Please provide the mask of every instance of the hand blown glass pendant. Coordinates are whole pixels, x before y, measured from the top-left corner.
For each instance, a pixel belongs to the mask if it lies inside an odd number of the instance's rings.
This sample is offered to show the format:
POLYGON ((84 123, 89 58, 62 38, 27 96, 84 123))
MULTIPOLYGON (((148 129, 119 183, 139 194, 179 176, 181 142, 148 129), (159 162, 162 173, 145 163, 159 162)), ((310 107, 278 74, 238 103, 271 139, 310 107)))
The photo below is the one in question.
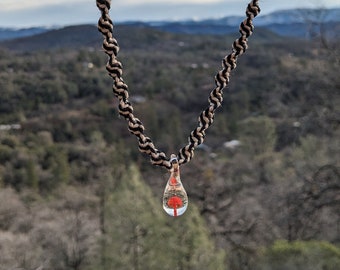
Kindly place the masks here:
POLYGON ((171 174, 169 179, 166 185, 163 196, 163 208, 168 215, 176 217, 182 215, 186 211, 188 204, 188 199, 187 194, 181 182, 178 161, 175 155, 172 155, 170 161, 172 164, 171 174))

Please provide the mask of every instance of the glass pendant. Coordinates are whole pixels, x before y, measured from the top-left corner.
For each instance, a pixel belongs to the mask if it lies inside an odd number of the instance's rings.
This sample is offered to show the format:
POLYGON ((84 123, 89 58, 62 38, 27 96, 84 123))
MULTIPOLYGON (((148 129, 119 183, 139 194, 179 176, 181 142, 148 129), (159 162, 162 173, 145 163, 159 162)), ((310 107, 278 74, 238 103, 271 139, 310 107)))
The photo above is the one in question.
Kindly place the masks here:
POLYGON ((175 155, 172 155, 170 162, 173 164, 170 177, 166 185, 163 196, 163 208, 168 215, 176 217, 182 215, 186 211, 188 204, 188 199, 187 194, 181 182, 178 161, 175 155))

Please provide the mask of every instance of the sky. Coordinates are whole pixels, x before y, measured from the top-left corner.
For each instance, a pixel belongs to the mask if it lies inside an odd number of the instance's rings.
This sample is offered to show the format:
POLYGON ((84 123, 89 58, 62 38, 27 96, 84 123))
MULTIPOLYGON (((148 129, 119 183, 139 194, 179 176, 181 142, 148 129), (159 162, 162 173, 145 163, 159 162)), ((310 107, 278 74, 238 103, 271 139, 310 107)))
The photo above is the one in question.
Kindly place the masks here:
MULTIPOLYGON (((249 0, 111 0, 111 17, 114 22, 133 21, 185 20, 186 19, 198 19, 217 18, 234 15, 244 15, 245 9, 249 0)), ((60 26, 77 24, 96 23, 99 16, 99 12, 95 4, 95 0, 0 0, 0 27, 5 27, 26 28, 36 26, 60 26)), ((291 9, 304 7, 313 8, 327 8, 340 7, 340 0, 287 0, 283 1, 277 0, 260 0, 261 14, 267 14, 274 11, 284 9, 291 9)))

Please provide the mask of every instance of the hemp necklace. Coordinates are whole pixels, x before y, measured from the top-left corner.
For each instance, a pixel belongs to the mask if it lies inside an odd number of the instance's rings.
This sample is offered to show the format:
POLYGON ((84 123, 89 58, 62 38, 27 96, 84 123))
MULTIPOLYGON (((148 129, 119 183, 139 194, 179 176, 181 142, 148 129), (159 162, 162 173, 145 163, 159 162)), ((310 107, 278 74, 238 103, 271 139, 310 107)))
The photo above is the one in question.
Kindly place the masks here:
POLYGON ((222 69, 215 75, 215 87, 211 92, 208 99, 209 104, 200 114, 198 120, 198 125, 190 134, 187 145, 180 149, 177 155, 173 154, 169 158, 155 147, 151 139, 144 134, 145 129, 142 123, 133 113, 133 108, 129 100, 128 86, 125 83, 122 77, 122 64, 117 59, 119 48, 117 41, 113 36, 113 24, 109 15, 111 0, 96 0, 97 6, 101 12, 101 16, 98 22, 98 28, 104 37, 103 44, 103 48, 109 59, 106 66, 109 75, 113 80, 113 93, 118 98, 119 104, 119 114, 125 118, 128 124, 128 130, 137 137, 140 152, 148 154, 153 165, 165 167, 170 173, 170 177, 166 185, 163 196, 163 209, 170 215, 175 217, 181 215, 186 211, 188 204, 188 198, 181 181, 179 167, 191 160, 194 154, 194 149, 204 142, 205 132, 213 122, 215 112, 217 108, 221 106, 223 98, 223 90, 229 83, 230 72, 235 68, 238 56, 244 53, 248 46, 248 38, 253 32, 254 27, 252 21, 259 14, 260 10, 257 0, 252 0, 248 5, 246 11, 246 19, 240 24, 239 31, 241 36, 233 42, 231 53, 222 59, 222 69))

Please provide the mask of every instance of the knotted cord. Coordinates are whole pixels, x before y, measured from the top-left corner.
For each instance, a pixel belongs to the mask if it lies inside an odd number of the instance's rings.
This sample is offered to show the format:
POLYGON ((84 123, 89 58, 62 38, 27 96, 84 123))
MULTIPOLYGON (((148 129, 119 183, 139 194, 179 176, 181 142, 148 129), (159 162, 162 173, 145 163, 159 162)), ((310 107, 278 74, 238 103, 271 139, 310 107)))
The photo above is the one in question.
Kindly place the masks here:
MULTIPOLYGON (((173 166, 164 152, 159 151, 154 145, 151 139, 144 134, 145 129, 142 123, 133 113, 133 108, 129 100, 128 86, 124 81, 122 77, 123 72, 121 62, 116 59, 119 51, 119 46, 117 41, 113 36, 113 24, 109 14, 111 4, 111 0, 96 0, 97 6, 101 12, 101 16, 98 22, 98 28, 104 37, 103 44, 103 48, 109 59, 107 63, 106 68, 109 74, 113 79, 113 89, 114 95, 119 99, 119 114, 127 120, 129 131, 137 137, 140 151, 149 155, 152 164, 164 167, 171 171, 173 166)), ((242 55, 248 47, 248 38, 254 31, 253 20, 260 12, 260 8, 258 4, 259 0, 252 0, 248 5, 246 11, 246 19, 240 24, 239 31, 241 36, 233 42, 231 53, 222 59, 222 69, 215 75, 215 87, 211 92, 208 99, 209 103, 206 109, 202 111, 198 119, 198 125, 190 134, 188 138, 188 144, 179 150, 178 156, 178 164, 181 165, 190 161, 194 155, 194 149, 204 141, 206 131, 213 122, 216 109, 221 106, 223 98, 223 89, 227 87, 231 71, 236 68, 238 56, 242 55)))

